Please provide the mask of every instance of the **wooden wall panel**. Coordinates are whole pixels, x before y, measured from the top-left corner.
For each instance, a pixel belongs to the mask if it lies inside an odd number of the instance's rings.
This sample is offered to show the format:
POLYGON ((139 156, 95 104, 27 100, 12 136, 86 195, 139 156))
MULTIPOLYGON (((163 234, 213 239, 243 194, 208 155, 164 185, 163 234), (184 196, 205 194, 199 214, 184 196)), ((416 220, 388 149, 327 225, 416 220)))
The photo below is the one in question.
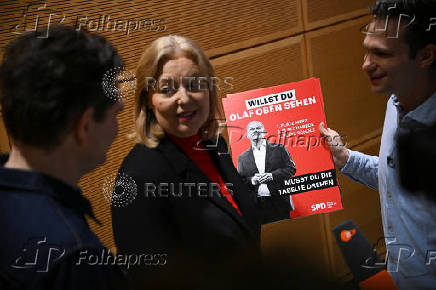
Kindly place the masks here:
POLYGON ((228 55, 212 60, 217 76, 221 79, 231 77, 232 89, 228 86, 223 86, 220 92, 223 97, 227 94, 264 87, 272 86, 294 81, 298 81, 307 77, 307 70, 306 57, 304 43, 302 36, 298 36, 254 48, 248 49, 238 53, 228 55))
POLYGON ((332 24, 341 20, 345 20, 364 15, 369 13, 369 7, 376 2, 373 0, 327 0, 303 0, 303 12, 304 26, 305 30, 311 30, 320 27, 332 24))
MULTIPOLYGON (((129 66, 134 67, 142 51, 150 42, 160 36, 171 34, 180 34, 196 40, 205 51, 211 56, 222 54, 298 33, 302 31, 301 0, 280 0, 273 4, 262 1, 235 1, 227 0, 221 1, 218 6, 215 2, 205 0, 193 2, 185 0, 179 1, 106 1, 102 0, 92 1, 49 1, 33 1, 33 5, 29 9, 27 22, 28 26, 35 22, 37 11, 40 15, 40 24, 47 23, 50 12, 60 16, 53 17, 53 22, 59 22, 64 15, 66 17, 63 23, 77 26, 82 23, 92 30, 96 30, 108 38, 118 47, 129 66), (152 27, 160 31, 147 31, 143 29, 134 31, 135 20, 153 19, 158 23, 152 27), (114 24, 107 25, 108 15, 112 20, 120 19, 119 25, 114 28, 114 24), (127 36, 123 23, 130 20, 131 31, 127 36), (47 9, 38 10, 46 2, 47 9)), ((26 1, 15 1, 1 4, 0 9, 0 46, 2 47, 11 39, 18 35, 13 33, 15 25, 22 23, 18 31, 24 30, 23 13, 30 2, 26 1)))
POLYGON ((309 76, 320 77, 324 99, 327 122, 329 127, 335 129, 342 135, 347 137, 347 142, 358 144, 374 137, 382 126, 386 105, 387 97, 372 93, 369 82, 366 75, 361 69, 364 53, 362 45, 363 35, 359 31, 359 27, 368 21, 367 16, 359 19, 315 31, 306 34, 309 70, 309 76))
POLYGON ((2 153, 9 152, 10 150, 9 138, 7 134, 5 126, 3 120, 1 112, 0 114, 0 153, 2 153))

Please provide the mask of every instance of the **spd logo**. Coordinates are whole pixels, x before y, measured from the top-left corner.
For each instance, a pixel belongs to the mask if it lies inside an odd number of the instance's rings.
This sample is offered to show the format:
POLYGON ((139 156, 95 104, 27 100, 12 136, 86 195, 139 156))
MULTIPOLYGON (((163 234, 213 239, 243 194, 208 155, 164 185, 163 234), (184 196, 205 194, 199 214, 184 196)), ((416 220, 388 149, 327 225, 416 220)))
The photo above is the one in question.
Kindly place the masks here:
POLYGON ((327 208, 326 207, 326 204, 323 202, 320 203, 311 205, 312 212, 313 211, 317 211, 323 209, 327 208))

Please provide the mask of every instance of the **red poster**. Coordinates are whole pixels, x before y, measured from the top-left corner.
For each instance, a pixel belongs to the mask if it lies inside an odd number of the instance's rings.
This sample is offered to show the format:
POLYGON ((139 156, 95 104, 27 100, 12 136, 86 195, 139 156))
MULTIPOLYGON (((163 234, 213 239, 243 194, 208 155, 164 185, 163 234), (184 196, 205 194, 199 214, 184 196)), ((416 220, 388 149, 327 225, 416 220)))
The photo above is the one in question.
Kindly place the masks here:
POLYGON ((343 208, 336 173, 330 152, 319 132, 318 125, 323 121, 326 125, 323 99, 319 79, 312 78, 303 81, 227 95, 223 100, 226 121, 233 161, 240 174, 257 195, 264 223, 314 214, 335 211, 343 208))

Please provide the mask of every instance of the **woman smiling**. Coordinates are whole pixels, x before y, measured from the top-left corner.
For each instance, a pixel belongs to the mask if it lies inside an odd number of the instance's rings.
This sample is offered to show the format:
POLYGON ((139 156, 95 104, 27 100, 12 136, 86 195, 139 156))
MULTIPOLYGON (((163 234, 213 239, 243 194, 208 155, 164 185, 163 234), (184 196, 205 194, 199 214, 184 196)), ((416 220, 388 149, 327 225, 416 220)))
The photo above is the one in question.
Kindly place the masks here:
MULTIPOLYGON (((157 39, 144 51, 136 70, 137 83, 136 104, 136 144, 122 163, 119 173, 132 179, 138 187, 138 196, 132 203, 124 207, 112 207, 113 225, 115 241, 119 252, 127 254, 153 253, 167 256, 167 264, 161 269, 186 281, 186 273, 192 273, 191 269, 203 269, 202 273, 213 273, 216 269, 232 271, 236 266, 251 263, 259 257, 260 221, 257 210, 255 194, 243 182, 232 163, 225 140, 219 134, 218 120, 222 116, 217 89, 214 85, 214 71, 203 51, 192 41, 184 37, 172 35, 157 39)), ((140 274, 133 278, 145 277, 138 267, 132 271, 140 274)))

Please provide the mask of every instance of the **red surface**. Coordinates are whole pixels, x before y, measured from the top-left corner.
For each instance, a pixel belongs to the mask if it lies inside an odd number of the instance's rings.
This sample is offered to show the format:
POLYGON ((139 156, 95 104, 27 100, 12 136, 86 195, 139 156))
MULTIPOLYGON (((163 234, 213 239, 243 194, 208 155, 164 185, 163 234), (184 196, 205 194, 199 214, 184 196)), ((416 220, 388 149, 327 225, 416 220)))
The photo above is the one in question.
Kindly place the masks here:
POLYGON ((397 289, 389 273, 385 270, 379 272, 375 275, 365 280, 360 283, 359 284, 360 289, 365 290, 381 289, 386 290, 393 290, 397 289))

